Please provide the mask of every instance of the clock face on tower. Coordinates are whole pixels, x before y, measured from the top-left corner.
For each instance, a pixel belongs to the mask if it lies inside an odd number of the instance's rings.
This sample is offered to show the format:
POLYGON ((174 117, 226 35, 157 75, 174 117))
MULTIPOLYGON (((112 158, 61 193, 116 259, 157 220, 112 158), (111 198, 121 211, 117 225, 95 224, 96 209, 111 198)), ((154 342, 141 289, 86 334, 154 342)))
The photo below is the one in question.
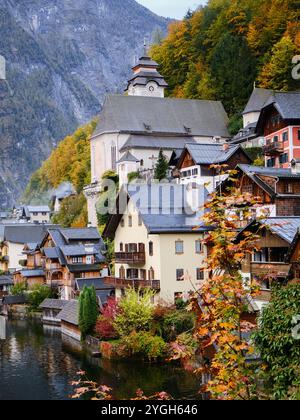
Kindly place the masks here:
POLYGON ((152 86, 150 86, 149 89, 150 92, 154 92, 155 88, 152 86))

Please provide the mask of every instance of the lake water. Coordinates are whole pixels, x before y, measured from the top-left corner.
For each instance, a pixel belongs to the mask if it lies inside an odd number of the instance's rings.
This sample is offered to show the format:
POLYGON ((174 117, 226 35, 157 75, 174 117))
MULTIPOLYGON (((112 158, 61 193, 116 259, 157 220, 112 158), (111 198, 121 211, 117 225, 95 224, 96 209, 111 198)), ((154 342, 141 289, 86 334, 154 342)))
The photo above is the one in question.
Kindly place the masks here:
POLYGON ((143 389, 146 395, 151 395, 158 391, 167 391, 176 399, 196 399, 199 388, 199 380, 190 373, 172 365, 150 365, 141 363, 115 362, 103 359, 94 359, 80 349, 80 345, 75 342, 63 341, 60 332, 54 328, 44 327, 36 321, 19 321, 8 321, 6 327, 6 340, 0 340, 0 400, 60 400, 67 399, 72 392, 70 382, 77 379, 76 372, 81 369, 87 372, 88 378, 113 388, 113 396, 118 399, 127 399, 133 396, 138 388, 143 389))

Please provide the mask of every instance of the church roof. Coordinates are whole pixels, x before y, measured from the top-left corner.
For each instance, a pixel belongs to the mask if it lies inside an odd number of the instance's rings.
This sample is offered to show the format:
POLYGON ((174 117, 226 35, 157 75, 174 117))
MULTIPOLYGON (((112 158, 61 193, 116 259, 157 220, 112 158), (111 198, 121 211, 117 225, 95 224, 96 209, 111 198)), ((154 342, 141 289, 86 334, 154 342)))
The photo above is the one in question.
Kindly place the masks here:
POLYGON ((131 135, 119 151, 123 152, 130 149, 153 149, 176 150, 183 150, 187 143, 196 143, 196 140, 191 137, 171 137, 143 135, 131 135))
POLYGON ((260 112, 273 93, 273 92, 274 91, 260 88, 255 88, 252 93, 244 111, 243 114, 245 114, 253 112, 260 112))
POLYGON ((100 120, 93 137, 106 133, 123 133, 142 134, 146 133, 181 136, 203 136, 211 137, 218 136, 228 138, 230 137, 227 127, 228 121, 227 115, 221 102, 215 101, 177 99, 135 96, 109 95, 106 98, 100 120))

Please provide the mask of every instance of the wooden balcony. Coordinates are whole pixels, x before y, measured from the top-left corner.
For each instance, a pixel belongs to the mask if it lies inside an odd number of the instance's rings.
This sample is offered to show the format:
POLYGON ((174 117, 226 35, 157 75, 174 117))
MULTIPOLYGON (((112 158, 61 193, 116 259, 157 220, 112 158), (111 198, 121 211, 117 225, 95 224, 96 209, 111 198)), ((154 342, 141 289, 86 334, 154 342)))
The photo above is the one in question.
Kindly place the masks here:
POLYGON ((272 142, 263 147, 263 153, 268 156, 271 156, 275 154, 280 154, 284 152, 284 146, 283 142, 272 142))
POLYGON ((271 262, 262 263, 258 262, 252 262, 251 265, 251 273, 256 276, 261 277, 269 276, 280 277, 286 277, 289 273, 291 265, 290 264, 271 262))
POLYGON ((113 277, 107 277, 103 280, 106 285, 110 285, 115 287, 124 288, 130 287, 138 289, 139 288, 150 288, 154 290, 160 290, 160 280, 154 280, 132 279, 124 279, 113 277))
POLYGON ((115 255, 116 263, 135 264, 145 264, 146 260, 146 256, 145 252, 117 252, 115 255))

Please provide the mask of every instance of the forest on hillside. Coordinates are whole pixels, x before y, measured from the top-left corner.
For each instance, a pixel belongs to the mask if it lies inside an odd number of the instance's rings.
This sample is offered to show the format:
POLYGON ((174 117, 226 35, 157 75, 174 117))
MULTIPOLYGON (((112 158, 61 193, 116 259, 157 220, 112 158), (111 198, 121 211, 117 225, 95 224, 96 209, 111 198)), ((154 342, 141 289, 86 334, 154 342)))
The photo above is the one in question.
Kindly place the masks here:
POLYGON ((234 134, 239 127, 239 117, 252 91, 254 84, 258 87, 284 91, 296 90, 300 89, 300 82, 292 79, 292 58, 300 51, 300 0, 210 0, 206 6, 199 8, 195 13, 189 12, 183 21, 172 23, 169 28, 168 36, 158 44, 152 47, 151 55, 160 65, 160 70, 169 84, 168 95, 180 98, 204 99, 221 100, 231 118, 231 129, 234 134))
MULTIPOLYGON (((257 87, 287 91, 300 89, 300 82, 292 79, 292 57, 300 52, 300 0, 210 0, 207 5, 194 12, 189 12, 183 21, 171 23, 168 35, 151 48, 151 55, 160 65, 160 69, 169 84, 168 96, 183 98, 222 100, 231 120, 230 128, 233 134, 241 127, 241 113, 250 96, 255 81, 257 87)), ((90 152, 89 139, 96 125, 93 121, 62 141, 50 157, 32 177, 24 196, 25 202, 36 202, 49 197, 49 192, 65 181, 70 181, 79 193, 76 200, 67 199, 57 221, 63 225, 81 225, 87 221, 85 199, 82 193, 83 186, 90 183, 90 152)))

